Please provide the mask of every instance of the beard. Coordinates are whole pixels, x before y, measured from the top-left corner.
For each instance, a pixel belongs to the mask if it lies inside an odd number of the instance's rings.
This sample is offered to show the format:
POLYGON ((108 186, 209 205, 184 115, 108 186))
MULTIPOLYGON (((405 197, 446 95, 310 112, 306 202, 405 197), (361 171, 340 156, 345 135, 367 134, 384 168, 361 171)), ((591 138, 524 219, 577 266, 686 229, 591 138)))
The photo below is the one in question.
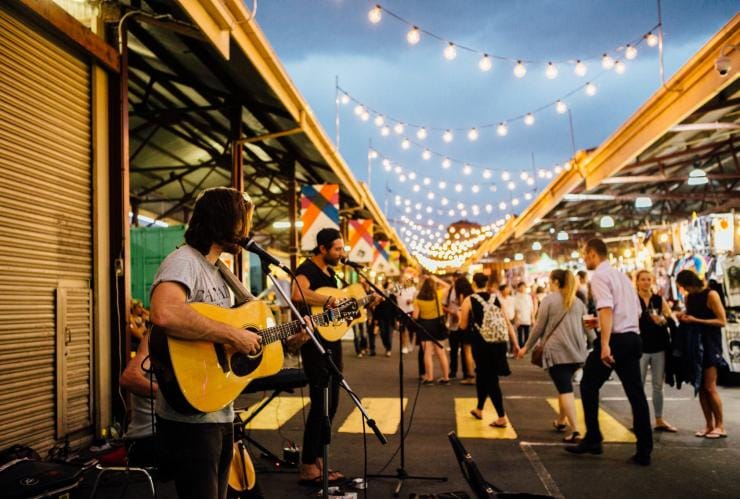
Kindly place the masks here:
POLYGON ((236 256, 241 252, 242 248, 237 242, 232 241, 229 241, 221 243, 222 251, 229 253, 236 256))
POLYGON ((338 265, 340 260, 339 258, 334 258, 327 255, 325 255, 324 258, 324 262, 328 265, 333 267, 338 265))

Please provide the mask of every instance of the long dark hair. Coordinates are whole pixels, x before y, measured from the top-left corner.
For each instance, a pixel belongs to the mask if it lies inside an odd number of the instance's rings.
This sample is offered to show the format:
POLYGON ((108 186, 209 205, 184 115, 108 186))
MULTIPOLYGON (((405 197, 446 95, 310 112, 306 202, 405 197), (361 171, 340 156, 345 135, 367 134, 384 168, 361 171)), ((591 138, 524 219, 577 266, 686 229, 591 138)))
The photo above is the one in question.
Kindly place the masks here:
POLYGON ((689 269, 686 269, 679 272, 676 277, 676 283, 680 286, 684 288, 688 291, 692 289, 700 290, 704 288, 705 284, 703 280, 693 271, 689 269))
POLYGON ((251 221, 253 209, 253 204, 249 196, 232 188, 224 187, 214 187, 202 191, 197 198, 192 216, 185 234, 185 241, 204 255, 208 253, 212 244, 234 244, 241 238, 247 236, 251 228, 251 221))
POLYGON ((434 282, 431 277, 427 277, 423 282, 418 294, 417 297, 420 300, 424 300, 424 301, 436 299, 436 286, 434 282))
POLYGON ((464 298, 473 294, 474 292, 472 286, 468 280, 464 277, 460 277, 454 281, 454 287, 457 299, 461 303, 464 298))

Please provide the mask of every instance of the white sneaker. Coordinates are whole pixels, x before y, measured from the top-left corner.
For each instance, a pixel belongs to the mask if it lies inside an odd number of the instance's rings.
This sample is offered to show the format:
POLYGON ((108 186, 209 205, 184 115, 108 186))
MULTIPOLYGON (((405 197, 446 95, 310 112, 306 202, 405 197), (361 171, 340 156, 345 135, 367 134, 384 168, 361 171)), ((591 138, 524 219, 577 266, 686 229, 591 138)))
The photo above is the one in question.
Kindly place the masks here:
POLYGON ((385 357, 391 357, 391 351, 386 351, 385 355, 387 356, 385 357))
POLYGON ((409 351, 407 347, 403 347, 401 351, 402 354, 408 354, 409 352, 409 351))

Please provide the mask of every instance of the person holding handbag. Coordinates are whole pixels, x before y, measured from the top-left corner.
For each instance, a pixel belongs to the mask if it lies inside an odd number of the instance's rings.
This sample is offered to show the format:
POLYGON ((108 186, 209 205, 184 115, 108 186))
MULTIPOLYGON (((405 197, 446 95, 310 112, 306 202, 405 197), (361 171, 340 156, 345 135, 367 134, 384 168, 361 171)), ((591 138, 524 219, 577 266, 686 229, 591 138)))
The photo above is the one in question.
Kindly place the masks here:
MULTIPOLYGON (((445 325, 445 319, 443 311, 443 302, 447 286, 438 289, 433 277, 429 276, 424 279, 414 303, 413 317, 431 336, 435 340, 439 342, 447 340, 447 331, 445 325)), ((422 331, 417 333, 423 351, 424 365, 424 375, 423 384, 428 385, 434 384, 434 371, 433 358, 436 354, 441 370, 441 376, 436 383, 443 385, 449 385, 449 364, 445 350, 433 342, 422 331)))
POLYGON ((558 392, 559 416, 553 423, 553 428, 562 433, 570 426, 571 433, 562 439, 567 443, 577 443, 580 439, 576 413, 572 379, 574 374, 583 364, 587 356, 586 338, 595 339, 595 333, 583 326, 582 318, 587 312, 585 304, 576 297, 577 286, 573 275, 569 270, 555 269, 550 274, 550 292, 542 301, 536 322, 526 343, 517 356, 520 360, 541 338, 541 344, 532 353, 533 362, 547 370, 558 392))

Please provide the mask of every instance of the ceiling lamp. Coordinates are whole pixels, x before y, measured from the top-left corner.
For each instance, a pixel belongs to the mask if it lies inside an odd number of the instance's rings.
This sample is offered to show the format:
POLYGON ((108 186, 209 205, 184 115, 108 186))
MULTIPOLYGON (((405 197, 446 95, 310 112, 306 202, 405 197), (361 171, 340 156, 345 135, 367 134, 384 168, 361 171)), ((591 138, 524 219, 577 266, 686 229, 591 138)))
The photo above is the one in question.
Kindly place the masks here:
POLYGON ((540 251, 542 248, 542 246, 540 242, 539 241, 535 241, 532 245, 531 247, 533 251, 540 251))
POLYGON ((699 168, 695 167, 690 171, 689 175, 688 182, 687 180, 688 185, 693 186, 704 185, 708 183, 708 178, 705 171, 699 168))
POLYGON ((606 215, 601 217, 599 224, 601 228, 612 228, 615 226, 615 222, 613 218, 609 215, 606 215))
POLYGON ((524 259, 524 255, 521 253, 517 253, 514 255, 514 259, 517 261, 522 261, 524 259))
POLYGON ((569 236, 567 232, 565 231, 559 231, 557 234, 556 239, 559 241, 565 241, 569 239, 569 236))
POLYGON ((572 259, 576 259, 579 258, 580 254, 578 251, 575 250, 571 252, 570 256, 572 259))
POLYGON ((652 207, 652 201, 650 197, 644 196, 642 196, 635 199, 635 207, 639 209, 648 208, 652 207))

